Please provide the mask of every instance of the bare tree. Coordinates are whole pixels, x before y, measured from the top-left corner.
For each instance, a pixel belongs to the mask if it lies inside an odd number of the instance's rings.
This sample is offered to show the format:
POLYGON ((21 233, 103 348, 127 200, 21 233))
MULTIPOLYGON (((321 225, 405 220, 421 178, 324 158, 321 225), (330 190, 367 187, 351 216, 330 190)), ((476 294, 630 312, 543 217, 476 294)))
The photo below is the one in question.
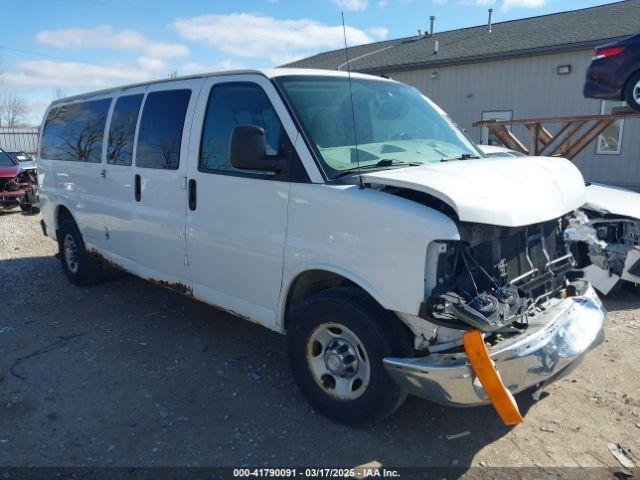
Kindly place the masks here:
POLYGON ((9 127, 15 127, 24 125, 29 111, 26 101, 14 94, 8 94, 0 99, 0 126, 9 127))

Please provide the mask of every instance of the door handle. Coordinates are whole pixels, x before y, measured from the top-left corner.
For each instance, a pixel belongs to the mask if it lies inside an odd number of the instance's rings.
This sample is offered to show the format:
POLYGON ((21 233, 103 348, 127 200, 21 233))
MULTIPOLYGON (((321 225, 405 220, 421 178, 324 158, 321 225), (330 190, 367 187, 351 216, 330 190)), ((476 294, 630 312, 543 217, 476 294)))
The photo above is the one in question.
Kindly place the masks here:
POLYGON ((105 178, 106 176, 106 171, 105 169, 101 169, 99 173, 102 178, 105 178))
POLYGON ((197 207, 197 187, 195 179, 190 179, 188 185, 188 203, 190 211, 195 211, 197 207))
POLYGON ((134 178, 134 190, 135 200, 136 202, 140 202, 141 198, 141 178, 140 174, 136 174, 134 178))

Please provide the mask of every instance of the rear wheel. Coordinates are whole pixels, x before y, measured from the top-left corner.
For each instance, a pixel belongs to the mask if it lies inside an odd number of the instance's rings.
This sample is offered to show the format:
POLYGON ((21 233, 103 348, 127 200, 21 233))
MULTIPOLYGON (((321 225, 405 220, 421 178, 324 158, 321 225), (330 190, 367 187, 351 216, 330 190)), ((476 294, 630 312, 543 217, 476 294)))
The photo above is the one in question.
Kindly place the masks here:
POLYGON ((362 291, 349 287, 339 287, 323 291, 308 299, 294 309, 287 337, 289 357, 293 374, 301 390, 311 404, 322 414, 340 422, 355 425, 371 424, 381 420, 393 413, 402 403, 406 397, 406 392, 396 385, 387 373, 383 363, 384 357, 407 357, 413 354, 408 332, 397 318, 383 309, 362 291))
POLYGON ((82 236, 77 226, 73 220, 69 218, 65 218, 61 223, 58 233, 59 255, 63 269, 69 281, 75 285, 82 286, 90 285, 99 282, 102 278, 102 265, 88 256, 82 236))
POLYGON ((625 89, 625 99, 628 105, 633 109, 640 112, 640 72, 636 72, 629 80, 625 89))

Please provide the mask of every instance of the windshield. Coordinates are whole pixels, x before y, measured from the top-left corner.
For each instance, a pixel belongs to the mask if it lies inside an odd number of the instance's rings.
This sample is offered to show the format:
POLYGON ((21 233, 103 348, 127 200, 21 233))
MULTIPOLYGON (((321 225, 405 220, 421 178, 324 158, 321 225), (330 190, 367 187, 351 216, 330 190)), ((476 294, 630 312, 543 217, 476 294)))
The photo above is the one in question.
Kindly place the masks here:
POLYGON ((2 150, 0 150, 0 167, 14 167, 16 166, 11 157, 2 150))
POLYGON ((366 169, 382 169, 411 164, 423 164, 470 155, 475 156, 482 155, 446 115, 417 90, 403 84, 388 81, 353 78, 352 82, 353 112, 348 78, 299 76, 285 76, 276 79, 299 122, 318 152, 328 178, 335 178, 359 166, 366 169))
POLYGON ((15 160, 19 162, 24 162, 32 160, 25 152, 7 152, 7 154, 15 160))

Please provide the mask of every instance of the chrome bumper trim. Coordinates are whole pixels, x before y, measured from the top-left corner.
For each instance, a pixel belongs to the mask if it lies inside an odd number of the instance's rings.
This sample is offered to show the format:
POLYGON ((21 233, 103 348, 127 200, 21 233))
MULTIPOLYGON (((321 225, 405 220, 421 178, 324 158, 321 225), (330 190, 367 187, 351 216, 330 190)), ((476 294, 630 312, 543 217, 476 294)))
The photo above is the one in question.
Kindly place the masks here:
MULTIPOLYGON (((503 341, 489 350, 490 356, 495 363, 505 386, 514 394, 535 386, 553 381, 563 376, 576 366, 586 353, 600 344, 604 338, 603 330, 606 319, 606 312, 594 289, 589 285, 581 295, 547 304, 546 309, 531 319, 526 333, 503 341)), ((454 354, 434 354, 421 358, 384 358, 384 366, 394 381, 412 394, 440 404, 462 407, 488 404, 489 400, 470 366, 464 353, 454 354)))

